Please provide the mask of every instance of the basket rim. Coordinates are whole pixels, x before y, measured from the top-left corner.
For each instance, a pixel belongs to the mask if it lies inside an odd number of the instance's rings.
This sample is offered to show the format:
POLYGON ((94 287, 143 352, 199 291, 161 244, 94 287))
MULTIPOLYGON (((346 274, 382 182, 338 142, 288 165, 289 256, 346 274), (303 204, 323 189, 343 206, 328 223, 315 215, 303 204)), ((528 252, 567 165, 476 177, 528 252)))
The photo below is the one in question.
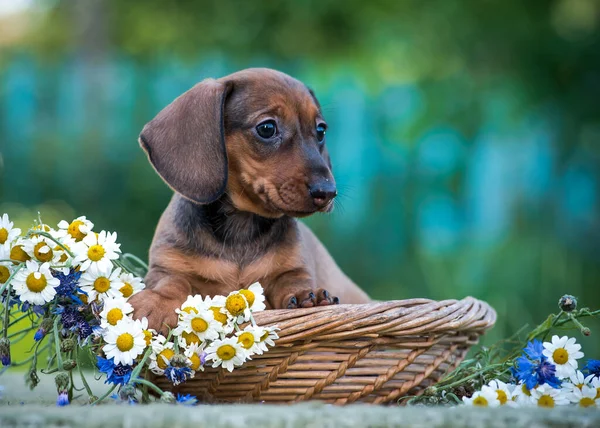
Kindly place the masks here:
POLYGON ((277 325, 280 329, 276 347, 296 341, 310 339, 331 340, 364 336, 395 337, 425 335, 451 334, 456 333, 481 335, 494 326, 497 318, 496 311, 486 302, 469 296, 460 300, 452 299, 438 301, 429 299, 419 298, 359 304, 346 304, 308 308, 268 310, 255 313, 254 317, 258 325, 263 326, 277 325))

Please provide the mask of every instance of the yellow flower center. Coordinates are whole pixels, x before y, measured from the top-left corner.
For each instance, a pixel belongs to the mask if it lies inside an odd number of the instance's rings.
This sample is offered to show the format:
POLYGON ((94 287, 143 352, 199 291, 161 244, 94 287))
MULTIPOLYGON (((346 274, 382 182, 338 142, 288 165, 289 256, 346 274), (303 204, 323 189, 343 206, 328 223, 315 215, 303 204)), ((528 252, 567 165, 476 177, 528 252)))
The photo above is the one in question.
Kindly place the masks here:
POLYGON ((119 321, 123 318, 123 312, 118 308, 112 308, 107 314, 107 319, 108 323, 114 326, 119 321))
MULTIPOLYGON (((31 258, 23 249, 21 245, 16 245, 11 249, 10 254, 10 259, 20 262, 25 262, 31 259, 31 258)), ((14 263, 17 264, 19 263, 14 263)))
POLYGON ((200 343, 200 340, 198 336, 194 333, 188 333, 184 332, 180 335, 185 339, 187 345, 198 344, 200 343))
POLYGON ((522 388, 522 391, 525 395, 530 396, 531 396, 531 392, 530 391, 526 386, 526 384, 523 384, 521 390, 522 388))
POLYGON ((595 400, 591 398, 587 397, 584 397, 580 400, 579 405, 581 407, 591 407, 596 405, 595 400))
POLYGON ((8 268, 6 266, 0 265, 0 284, 2 284, 6 283, 6 282, 10 276, 10 272, 8 268))
POLYGON ((67 230, 68 234, 72 236, 78 243, 80 241, 87 235, 80 230, 80 226, 84 225, 85 224, 81 221, 79 220, 75 220, 68 226, 67 230))
POLYGON ((198 313, 198 310, 195 308, 191 306, 189 306, 184 308, 183 307, 182 311, 188 313, 188 314, 194 312, 194 313, 198 313))
POLYGON ((267 339, 269 335, 269 331, 265 331, 263 335, 260 337, 260 341, 262 342, 266 340, 267 339))
POLYGON ((126 298, 130 297, 133 293, 133 286, 129 283, 124 283, 124 287, 123 285, 119 290, 125 298, 126 298))
POLYGON ((497 397, 501 405, 505 405, 508 400, 507 394, 502 390, 497 390, 497 397))
POLYGON ((236 351, 234 347, 230 345, 222 345, 217 349, 216 353, 219 358, 226 361, 230 360, 236 356, 236 351))
POLYGON ((59 259, 59 263, 65 263, 68 259, 68 254, 64 252, 63 253, 60 257, 59 259))
POLYGON ((122 352, 126 352, 132 349, 134 345, 134 340, 133 336, 129 333, 123 333, 117 337, 116 344, 118 349, 122 352))
POLYGON ((215 306, 211 307, 210 308, 214 315, 214 319, 219 322, 223 325, 226 325, 228 318, 227 320, 227 315, 220 312, 220 308, 215 306))
POLYGON ((150 346, 152 338, 152 332, 148 330, 143 330, 144 337, 146 344, 146 346, 150 346))
POLYGON ((110 286, 110 281, 108 278, 104 277, 98 277, 94 282, 93 286, 95 290, 99 293, 104 293, 109 290, 110 286))
POLYGON ((53 257, 53 252, 45 241, 41 241, 34 246, 34 255, 39 261, 44 262, 49 262, 53 257), (46 252, 40 252, 40 250, 45 247, 46 252))
POLYGON ((583 390, 582 389, 584 385, 583 383, 580 383, 575 385, 579 390, 583 390))
POLYGON ((238 343, 239 343, 246 349, 251 349, 254 344, 254 337, 252 333, 248 332, 243 332, 238 338, 238 343))
POLYGON ((208 324, 204 319, 200 318, 194 318, 191 322, 191 326, 194 331, 200 333, 206 331, 208 327, 208 324))
POLYGON ((77 296, 84 304, 88 304, 88 296, 84 294, 77 294, 77 296))
POLYGON ((597 391, 595 399, 600 399, 600 387, 596 388, 597 391))
POLYGON ((8 237, 8 230, 5 228, 0 228, 0 245, 5 243, 7 241, 8 237))
POLYGON ((166 348, 164 350, 160 352, 157 356, 157 363, 158 367, 164 370, 167 367, 170 360, 174 355, 174 351, 172 349, 166 348))
POLYGON ((47 281, 44 275, 39 273, 30 273, 26 280, 26 285, 31 292, 38 293, 44 290, 47 285, 47 281))
POLYGON ((99 261, 104 257, 105 253, 105 249, 100 245, 92 245, 88 250, 88 257, 91 261, 95 262, 99 261))
POLYGON ((488 402, 486 398, 480 395, 473 400, 472 404, 475 406, 479 406, 486 407, 488 406, 488 402))
POLYGON ((252 306, 255 300, 255 296, 253 292, 247 289, 243 289, 239 291, 246 299, 249 307, 253 307, 252 306))
POLYGON ((548 395, 543 395, 537 400, 538 406, 543 407, 552 408, 556 405, 555 404, 554 398, 548 395))
POLYGON ((193 353, 189 358, 191 362, 190 368, 195 371, 199 369, 201 362, 200 357, 195 353, 193 353))
POLYGON ((228 311, 232 316, 236 316, 241 315, 247 306, 247 302, 241 294, 234 294, 227 297, 225 306, 228 311))
POLYGON ((553 353, 553 358, 555 362, 556 363, 561 365, 566 364, 569 358, 569 355, 565 348, 557 348, 553 353))

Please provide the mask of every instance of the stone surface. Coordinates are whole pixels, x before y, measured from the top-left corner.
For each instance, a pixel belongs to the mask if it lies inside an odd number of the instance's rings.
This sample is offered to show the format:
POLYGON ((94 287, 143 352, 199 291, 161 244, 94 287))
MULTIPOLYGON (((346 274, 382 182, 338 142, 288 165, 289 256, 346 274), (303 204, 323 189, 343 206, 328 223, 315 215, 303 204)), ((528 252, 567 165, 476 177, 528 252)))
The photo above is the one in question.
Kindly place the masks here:
MULTIPOLYGON (((85 392, 73 405, 61 408, 55 407, 56 394, 52 376, 42 376, 42 383, 33 393, 25 387, 21 374, 4 374, 0 379, 0 385, 4 386, 3 396, 0 400, 0 427, 29 427, 46 426, 103 428, 132 427, 152 428, 157 427, 233 427, 425 427, 471 427, 475 428, 496 427, 600 427, 600 410, 583 410, 575 408, 546 409, 477 409, 462 407, 453 408, 389 407, 358 405, 339 407, 313 402, 294 405, 203 405, 191 407, 156 404, 144 406, 115 405, 109 398, 108 403, 92 407, 84 407, 85 392)), ((100 394, 107 388, 100 382, 92 382, 93 393, 100 394)))

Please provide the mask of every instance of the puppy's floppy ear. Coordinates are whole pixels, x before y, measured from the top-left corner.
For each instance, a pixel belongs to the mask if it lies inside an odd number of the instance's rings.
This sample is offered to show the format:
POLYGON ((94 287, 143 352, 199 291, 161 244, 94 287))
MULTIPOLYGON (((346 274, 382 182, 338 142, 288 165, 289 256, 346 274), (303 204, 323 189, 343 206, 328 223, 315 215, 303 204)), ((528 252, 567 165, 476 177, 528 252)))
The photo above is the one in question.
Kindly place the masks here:
POLYGON ((228 171, 228 163, 225 145, 224 126, 224 109, 225 101, 232 87, 230 83, 208 79, 199 83, 176 99, 166 107, 151 121, 144 126, 139 138, 140 144, 147 154, 151 163, 158 173, 171 188, 189 200, 201 204, 209 203, 219 198, 226 190, 228 171))

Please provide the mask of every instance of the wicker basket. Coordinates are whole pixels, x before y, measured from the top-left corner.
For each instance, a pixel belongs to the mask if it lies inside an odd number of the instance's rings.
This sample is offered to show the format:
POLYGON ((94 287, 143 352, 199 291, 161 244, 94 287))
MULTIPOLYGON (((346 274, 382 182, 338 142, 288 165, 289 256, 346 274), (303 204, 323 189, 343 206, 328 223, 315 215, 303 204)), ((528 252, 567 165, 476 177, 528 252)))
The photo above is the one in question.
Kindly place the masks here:
POLYGON ((290 403, 308 400, 319 400, 340 405, 358 402, 379 404, 395 403, 401 396, 419 394, 459 364, 470 347, 478 342, 478 337, 495 324, 496 313, 487 303, 468 297, 462 300, 433 301, 425 299, 415 299, 358 305, 344 305, 304 309, 264 311, 255 315, 258 325, 278 325, 281 329, 276 346, 261 356, 257 355, 231 373, 220 369, 208 368, 193 379, 174 388, 165 377, 157 377, 153 380, 161 388, 175 392, 192 394, 206 402, 253 402, 290 403))

